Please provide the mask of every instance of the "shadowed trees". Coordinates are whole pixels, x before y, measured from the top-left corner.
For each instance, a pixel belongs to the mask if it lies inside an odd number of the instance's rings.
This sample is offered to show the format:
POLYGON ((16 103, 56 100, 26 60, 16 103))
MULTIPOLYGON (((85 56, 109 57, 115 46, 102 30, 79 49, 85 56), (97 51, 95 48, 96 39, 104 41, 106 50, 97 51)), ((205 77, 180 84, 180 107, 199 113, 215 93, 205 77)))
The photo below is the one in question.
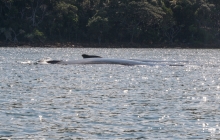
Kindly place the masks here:
POLYGON ((218 41, 220 36, 219 32, 220 26, 220 0, 119 0, 47 0, 0 0, 0 41, 9 42, 39 42, 43 43, 48 41, 57 42, 74 42, 115 43, 119 42, 138 43, 152 43, 157 42, 162 43, 166 42, 172 44, 173 42, 190 43, 208 43, 218 41))

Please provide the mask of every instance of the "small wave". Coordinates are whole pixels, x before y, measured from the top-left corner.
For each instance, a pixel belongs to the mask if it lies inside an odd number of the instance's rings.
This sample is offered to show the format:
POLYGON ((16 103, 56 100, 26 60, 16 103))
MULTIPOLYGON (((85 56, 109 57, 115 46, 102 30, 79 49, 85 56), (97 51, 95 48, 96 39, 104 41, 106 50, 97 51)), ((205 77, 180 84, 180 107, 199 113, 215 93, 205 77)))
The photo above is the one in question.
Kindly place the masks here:
POLYGON ((25 64, 32 64, 33 62, 29 60, 27 61, 23 61, 18 63, 25 64))
POLYGON ((48 57, 49 58, 44 58, 34 61, 29 60, 25 61, 17 61, 18 63, 25 64, 49 64, 46 62, 52 60, 52 59, 48 57))
POLYGON ((43 58, 39 60, 38 60, 33 64, 48 64, 47 61, 53 60, 51 58, 47 57, 48 58, 43 58))

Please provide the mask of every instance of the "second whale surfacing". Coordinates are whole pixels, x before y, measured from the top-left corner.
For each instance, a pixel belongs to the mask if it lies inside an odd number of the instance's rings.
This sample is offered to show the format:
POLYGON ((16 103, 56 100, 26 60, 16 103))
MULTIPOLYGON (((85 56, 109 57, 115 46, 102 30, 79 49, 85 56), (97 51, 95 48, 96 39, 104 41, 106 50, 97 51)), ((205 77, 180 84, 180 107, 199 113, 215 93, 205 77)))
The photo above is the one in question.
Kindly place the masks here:
POLYGON ((90 55, 84 54, 81 56, 85 59, 77 60, 70 60, 66 61, 60 60, 47 60, 46 63, 51 64, 61 64, 65 65, 76 64, 110 64, 127 65, 147 65, 152 66, 159 65, 166 66, 164 65, 175 66, 185 66, 181 64, 163 64, 162 62, 180 62, 188 62, 186 61, 159 61, 136 59, 123 59, 107 58, 103 58, 99 56, 94 55, 90 55))

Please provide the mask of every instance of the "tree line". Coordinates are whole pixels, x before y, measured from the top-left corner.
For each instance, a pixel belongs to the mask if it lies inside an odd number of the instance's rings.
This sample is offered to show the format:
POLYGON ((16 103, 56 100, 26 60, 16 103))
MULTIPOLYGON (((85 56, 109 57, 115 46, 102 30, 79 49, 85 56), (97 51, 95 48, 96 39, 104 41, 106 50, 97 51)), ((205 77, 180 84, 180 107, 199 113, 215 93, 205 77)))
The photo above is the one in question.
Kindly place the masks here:
POLYGON ((176 42, 179 43, 211 43, 219 41, 220 37, 219 31, 220 27, 220 0, 0 0, 0 42, 28 42, 32 43, 39 42, 62 42, 95 43, 117 43, 122 42, 146 44, 159 43, 167 43, 171 44, 176 42))

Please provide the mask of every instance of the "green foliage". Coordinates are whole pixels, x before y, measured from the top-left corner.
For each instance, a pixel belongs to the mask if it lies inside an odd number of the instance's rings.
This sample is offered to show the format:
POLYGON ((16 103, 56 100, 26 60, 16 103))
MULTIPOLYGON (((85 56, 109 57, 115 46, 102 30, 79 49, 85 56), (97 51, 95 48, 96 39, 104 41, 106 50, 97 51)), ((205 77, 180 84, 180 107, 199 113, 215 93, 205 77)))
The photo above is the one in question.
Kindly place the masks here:
POLYGON ((0 41, 6 41, 13 42, 22 41, 27 42, 29 41, 33 42, 56 41, 70 42, 68 41, 85 42, 89 41, 102 43, 107 42, 135 42, 139 43, 148 42, 163 42, 168 41, 171 43, 176 40, 190 42, 200 42, 207 43, 217 41, 219 40, 220 28, 220 0, 135 0, 110 0, 52 0, 48 1, 42 0, 0 0, 0 41))
POLYGON ((89 19, 88 23, 87 27, 88 25, 89 34, 91 38, 91 39, 95 39, 97 38, 99 42, 100 44, 101 42, 102 35, 103 36, 107 33, 109 29, 108 20, 107 18, 102 18, 99 16, 95 17, 91 17, 93 18, 89 19))
POLYGON ((3 33, 4 34, 6 41, 11 41, 12 40, 11 29, 12 28, 2 28, 0 29, 1 33, 3 33))
POLYGON ((44 38, 44 33, 39 31, 38 29, 35 29, 33 33, 33 35, 40 38, 44 38))
POLYGON ((28 39, 29 42, 40 42, 38 41, 43 42, 44 42, 44 41, 46 38, 43 32, 39 31, 38 29, 34 29, 32 33, 29 33, 25 35, 25 38, 28 39))

